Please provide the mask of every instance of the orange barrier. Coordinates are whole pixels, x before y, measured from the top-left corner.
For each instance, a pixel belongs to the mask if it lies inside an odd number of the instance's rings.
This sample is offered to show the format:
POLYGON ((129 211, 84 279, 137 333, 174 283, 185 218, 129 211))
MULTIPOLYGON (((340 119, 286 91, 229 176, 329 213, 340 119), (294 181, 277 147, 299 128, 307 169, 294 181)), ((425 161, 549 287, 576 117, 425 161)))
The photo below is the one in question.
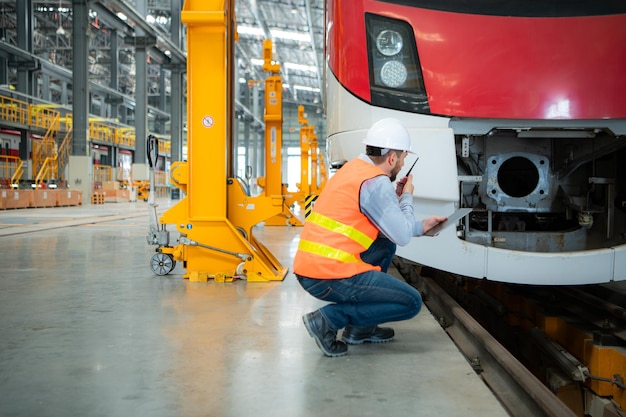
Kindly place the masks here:
POLYGON ((105 197, 103 193, 102 195, 102 192, 94 192, 91 196, 91 204, 104 204, 105 197))
POLYGON ((33 190, 0 190, 0 209, 11 209, 28 208, 32 206, 33 190))
POLYGON ((100 192, 104 195, 104 203, 111 203, 130 202, 130 194, 127 189, 121 190, 113 190, 108 189, 100 192))
POLYGON ((58 206, 75 206, 82 205, 82 191, 78 190, 70 190, 58 189, 56 195, 57 199, 56 204, 58 206))
POLYGON ((31 207, 39 208, 46 207, 55 207, 57 203, 57 190, 53 189, 37 189, 32 191, 31 207))
POLYGON ((82 192, 78 190, 60 189, 14 190, 9 189, 5 190, 0 190, 0 209, 40 208, 45 207, 72 206, 82 205, 82 192))

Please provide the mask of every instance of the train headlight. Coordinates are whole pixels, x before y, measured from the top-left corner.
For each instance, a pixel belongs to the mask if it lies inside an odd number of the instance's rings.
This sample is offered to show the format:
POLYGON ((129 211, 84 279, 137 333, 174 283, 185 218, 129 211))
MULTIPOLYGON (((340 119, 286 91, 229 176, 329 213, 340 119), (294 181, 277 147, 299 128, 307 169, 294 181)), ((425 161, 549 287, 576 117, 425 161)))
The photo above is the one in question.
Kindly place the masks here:
POLYGON ((403 46, 403 39, 401 35, 396 31, 392 30, 382 30, 376 38, 376 46, 379 52, 385 56, 392 56, 398 54, 401 50, 403 46))
POLYGON ((382 67, 380 72, 381 80, 385 85, 392 88, 396 88, 402 86, 406 82, 408 73, 406 68, 403 64, 398 61, 387 61, 382 67))
POLYGON ((365 16, 366 22, 371 101, 372 105, 400 110, 424 113, 430 113, 429 106, 426 93, 413 30, 408 22, 377 15, 367 12, 365 16))

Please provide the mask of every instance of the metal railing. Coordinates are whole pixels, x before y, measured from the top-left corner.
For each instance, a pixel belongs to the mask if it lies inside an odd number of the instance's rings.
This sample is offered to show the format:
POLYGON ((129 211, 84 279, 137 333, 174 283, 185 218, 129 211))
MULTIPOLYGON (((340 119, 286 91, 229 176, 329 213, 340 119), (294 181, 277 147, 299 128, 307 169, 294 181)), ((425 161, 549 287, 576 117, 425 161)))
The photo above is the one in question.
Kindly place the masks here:
POLYGON ((60 115, 58 111, 51 109, 48 105, 36 104, 31 104, 27 102, 4 96, 0 96, 0 119, 10 122, 27 125, 33 127, 38 127, 47 130, 52 128, 55 131, 59 129, 60 115))
MULTIPOLYGON (((60 180, 60 173, 68 163, 73 136, 73 123, 72 114, 68 113, 62 118, 60 112, 53 109, 59 105, 51 104, 33 104, 20 100, 0 95, 0 120, 47 130, 43 139, 34 139, 32 143, 32 155, 33 173, 37 173, 35 181, 40 187, 43 182, 54 178, 60 180), (64 138, 59 145, 56 140, 56 135, 61 129, 67 132, 64 138)), ((134 148, 136 143, 135 128, 102 119, 92 118, 89 122, 88 140, 97 141, 130 148, 134 148)), ((165 135, 157 135, 159 153, 167 155, 171 154, 171 139, 165 135)), ((11 184, 17 184, 21 178, 23 162, 11 162, 17 166, 11 169, 11 184)), ((167 179, 157 183, 167 185, 167 179)))
POLYGON ((11 178, 10 185, 18 184, 22 174, 23 170, 23 163, 21 159, 16 156, 4 155, 0 155, 0 178, 11 178))
POLYGON ((58 162, 57 155, 51 157, 46 157, 39 170, 37 175, 35 179, 35 183, 37 187, 43 187, 44 182, 48 182, 54 178, 58 178, 58 162))
POLYGON ((112 166, 94 165, 94 181, 99 182, 103 182, 112 181, 112 166))

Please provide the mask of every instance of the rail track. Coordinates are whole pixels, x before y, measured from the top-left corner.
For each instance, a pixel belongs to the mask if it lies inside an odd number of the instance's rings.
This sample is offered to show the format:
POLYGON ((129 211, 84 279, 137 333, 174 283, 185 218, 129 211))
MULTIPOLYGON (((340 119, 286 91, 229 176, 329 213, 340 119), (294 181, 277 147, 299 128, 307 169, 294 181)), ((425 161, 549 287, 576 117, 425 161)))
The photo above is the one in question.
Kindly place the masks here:
POLYGON ((425 304, 470 363, 513 417, 540 416, 561 417, 588 416, 597 417, 626 416, 622 403, 626 395, 626 386, 621 375, 626 370, 626 319, 626 297, 608 288, 599 286, 569 287, 511 286, 456 276, 426 269, 396 257, 393 264, 402 277, 422 293, 425 304))

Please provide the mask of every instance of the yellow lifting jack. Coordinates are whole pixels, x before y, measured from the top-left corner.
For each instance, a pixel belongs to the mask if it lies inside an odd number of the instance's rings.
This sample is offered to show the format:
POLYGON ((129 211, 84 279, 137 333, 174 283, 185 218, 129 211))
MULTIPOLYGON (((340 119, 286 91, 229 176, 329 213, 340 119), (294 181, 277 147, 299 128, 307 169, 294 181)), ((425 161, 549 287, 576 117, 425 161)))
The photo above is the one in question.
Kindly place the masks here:
POLYGON ((173 162, 170 172, 170 181, 185 193, 185 197, 161 216, 158 225, 153 225, 147 242, 158 247, 151 261, 151 268, 158 276, 170 273, 177 261, 182 261, 186 272, 183 277, 193 281, 229 281, 238 278, 262 282, 285 279, 287 271, 265 246, 252 235, 252 227, 282 212, 283 195, 248 196, 239 180, 232 173, 234 156, 232 126, 234 102, 233 95, 234 41, 236 36, 234 0, 186 0, 181 15, 182 22, 187 26, 187 89, 188 162, 173 162), (174 224, 180 234, 177 246, 170 246, 166 224, 174 224))
MULTIPOLYGON (((283 121, 282 114, 282 78, 279 74, 280 70, 280 65, 273 62, 272 57, 272 41, 266 38, 263 43, 264 55, 263 71, 271 73, 265 80, 265 157, 266 177, 257 178, 258 185, 263 188, 266 194, 278 194, 285 195, 285 188, 282 183, 282 125, 283 121)), ((301 222, 290 209, 285 201, 279 214, 265 221, 265 226, 302 226, 301 222)))
POLYGON ((305 115, 304 106, 298 105, 298 122, 302 125, 300 129, 301 168, 300 173, 300 183, 296 184, 299 191, 289 192, 285 185, 283 191, 286 205, 290 206, 296 203, 300 205, 301 209, 305 209, 305 201, 310 198, 319 195, 327 180, 326 166, 324 161, 323 154, 319 151, 317 137, 314 126, 308 124, 308 120, 305 115))

